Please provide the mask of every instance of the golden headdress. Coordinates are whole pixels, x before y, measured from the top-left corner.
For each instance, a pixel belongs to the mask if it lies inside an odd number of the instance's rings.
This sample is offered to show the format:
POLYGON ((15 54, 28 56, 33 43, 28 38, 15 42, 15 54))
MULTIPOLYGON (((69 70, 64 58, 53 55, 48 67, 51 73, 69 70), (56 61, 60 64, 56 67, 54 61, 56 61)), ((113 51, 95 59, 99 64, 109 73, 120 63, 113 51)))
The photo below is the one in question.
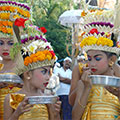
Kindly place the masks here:
POLYGON ((27 5, 11 1, 0 1, 0 36, 3 37, 9 37, 13 35, 13 31, 12 26, 13 28, 13 22, 15 18, 21 18, 19 17, 24 18, 29 18, 30 16, 30 9, 27 5))
POLYGON ((17 63, 16 67, 13 71, 19 75, 26 71, 27 71, 41 67, 46 66, 53 66, 54 63, 56 58, 55 55, 54 51, 53 51, 52 47, 49 42, 48 43, 45 37, 45 33, 48 31, 44 28, 46 27, 40 27, 40 28, 32 24, 29 20, 23 19, 19 18, 21 19, 16 19, 16 20, 13 27, 14 31, 14 40, 16 43, 12 46, 14 47, 10 50, 10 54, 12 58, 12 59, 16 59, 16 63, 17 63))
MULTIPOLYGON (((83 38, 82 42, 80 43, 80 47, 87 52, 89 50, 100 50, 108 52, 114 53, 119 56, 120 53, 119 42, 117 42, 117 38, 115 38, 115 34, 118 34, 119 30, 119 25, 115 23, 117 22, 118 23, 116 19, 118 19, 118 15, 116 14, 117 10, 98 9, 93 9, 95 10, 90 9, 92 10, 83 11, 81 14, 84 20, 84 24, 83 31, 84 31, 83 38)), ((120 8, 118 4, 117 7, 116 5, 117 9, 120 8)))

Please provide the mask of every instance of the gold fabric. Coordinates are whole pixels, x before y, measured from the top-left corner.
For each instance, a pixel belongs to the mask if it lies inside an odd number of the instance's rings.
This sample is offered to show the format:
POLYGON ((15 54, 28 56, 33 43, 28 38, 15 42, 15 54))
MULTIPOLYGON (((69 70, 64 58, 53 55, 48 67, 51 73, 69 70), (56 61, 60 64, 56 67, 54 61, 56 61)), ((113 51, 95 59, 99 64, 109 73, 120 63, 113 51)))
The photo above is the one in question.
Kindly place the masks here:
POLYGON ((4 109, 4 100, 6 95, 12 93, 16 92, 20 90, 20 88, 16 87, 15 87, 12 85, 8 85, 7 87, 3 88, 0 89, 0 120, 3 120, 3 115, 4 111, 3 107, 4 109))
MULTIPOLYGON (((48 116, 49 118, 48 114, 48 110, 46 105, 44 104, 37 104, 33 105, 33 106, 30 111, 24 113, 20 116, 18 120, 48 120, 48 116)), ((10 106, 14 109, 18 108, 17 107, 24 98, 25 95, 23 94, 11 94, 10 97, 10 106)))
POLYGON ((120 110, 120 103, 117 97, 112 94, 105 89, 104 87, 97 85, 93 85, 91 92, 88 99, 88 103, 86 108, 83 114, 82 119, 83 120, 117 120, 119 118, 120 110))

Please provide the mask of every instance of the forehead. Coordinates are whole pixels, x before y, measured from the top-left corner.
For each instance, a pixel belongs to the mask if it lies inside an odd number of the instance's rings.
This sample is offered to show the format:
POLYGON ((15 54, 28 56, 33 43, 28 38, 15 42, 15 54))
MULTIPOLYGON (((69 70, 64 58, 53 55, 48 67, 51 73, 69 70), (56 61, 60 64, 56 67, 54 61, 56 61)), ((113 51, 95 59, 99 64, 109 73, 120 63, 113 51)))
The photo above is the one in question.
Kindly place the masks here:
POLYGON ((8 37, 6 38, 0 38, 0 40, 8 42, 6 41, 13 41, 13 38, 12 37, 8 37))
POLYGON ((88 56, 92 56, 101 55, 103 55, 104 57, 105 53, 99 50, 89 50, 87 54, 88 56))
POLYGON ((63 62, 72 62, 70 60, 66 60, 63 62))

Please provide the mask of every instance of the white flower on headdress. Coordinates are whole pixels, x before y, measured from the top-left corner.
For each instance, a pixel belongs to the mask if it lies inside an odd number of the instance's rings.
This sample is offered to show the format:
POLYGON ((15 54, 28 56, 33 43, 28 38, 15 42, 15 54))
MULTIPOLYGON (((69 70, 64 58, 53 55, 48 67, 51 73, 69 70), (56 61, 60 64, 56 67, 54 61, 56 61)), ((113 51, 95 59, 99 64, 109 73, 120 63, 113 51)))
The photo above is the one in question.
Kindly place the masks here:
POLYGON ((31 44, 28 46, 27 47, 29 51, 29 52, 34 53, 35 53, 35 51, 37 48, 37 46, 33 44, 31 44))
POLYGON ((22 48, 24 52, 23 51, 22 55, 26 55, 28 51, 25 47, 22 47, 22 48))

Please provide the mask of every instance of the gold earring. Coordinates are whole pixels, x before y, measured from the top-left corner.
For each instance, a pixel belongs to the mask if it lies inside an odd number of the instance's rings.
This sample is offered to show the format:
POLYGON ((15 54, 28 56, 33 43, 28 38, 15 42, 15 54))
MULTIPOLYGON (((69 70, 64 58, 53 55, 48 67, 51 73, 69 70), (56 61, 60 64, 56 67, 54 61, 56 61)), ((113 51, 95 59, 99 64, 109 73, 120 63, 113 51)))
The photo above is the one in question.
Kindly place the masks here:
POLYGON ((112 67, 114 63, 115 62, 111 61, 110 60, 109 67, 112 67))
POLYGON ((30 77, 27 77, 28 80, 30 80, 30 77))

